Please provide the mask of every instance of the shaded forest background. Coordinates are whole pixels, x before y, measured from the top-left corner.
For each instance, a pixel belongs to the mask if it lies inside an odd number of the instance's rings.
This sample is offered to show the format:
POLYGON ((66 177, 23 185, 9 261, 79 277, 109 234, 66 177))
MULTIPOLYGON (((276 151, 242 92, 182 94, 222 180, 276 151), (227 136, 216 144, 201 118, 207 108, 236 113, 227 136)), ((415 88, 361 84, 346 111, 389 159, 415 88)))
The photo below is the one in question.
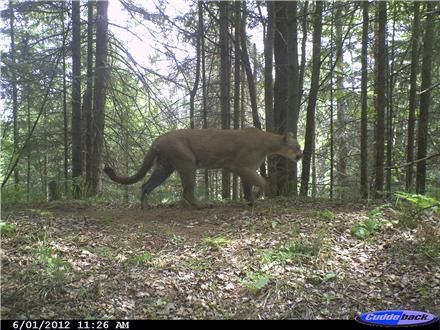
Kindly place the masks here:
MULTIPOLYGON (((146 8, 142 2, 121 0, 119 5, 126 19, 125 27, 108 19, 108 2, 11 1, 2 9, 4 49, 2 56, 2 151, 0 159, 3 202, 35 201, 94 196, 131 202, 137 200, 137 187, 116 187, 101 175, 103 164, 110 164, 123 174, 133 172, 156 137, 172 129, 217 127, 226 128, 255 127, 279 133, 292 131, 304 148, 303 162, 296 164, 277 158, 269 159, 259 171, 271 182, 271 194, 351 199, 386 197, 399 190, 440 197, 440 44, 438 38, 440 27, 438 2, 299 1, 283 2, 207 2, 187 1, 179 12, 177 1, 156 1, 146 8), (144 49, 135 49, 123 35, 149 40, 144 49), (144 53, 142 62, 134 53, 144 53), (144 35, 136 34, 143 28, 144 35)), ((198 178, 199 196, 213 199, 239 199, 241 194, 239 180, 224 171, 200 171, 198 178)), ((178 198, 178 179, 173 177, 152 196, 156 203, 172 202, 178 198)))

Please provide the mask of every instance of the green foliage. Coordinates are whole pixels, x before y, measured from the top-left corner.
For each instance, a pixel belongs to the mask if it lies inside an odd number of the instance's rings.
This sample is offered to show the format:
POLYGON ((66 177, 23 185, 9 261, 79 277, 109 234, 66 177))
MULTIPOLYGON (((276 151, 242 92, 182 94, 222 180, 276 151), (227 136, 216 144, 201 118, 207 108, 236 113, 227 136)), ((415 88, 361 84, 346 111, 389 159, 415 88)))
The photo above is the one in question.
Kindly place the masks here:
POLYGON ((40 282, 43 295, 52 290, 58 290, 62 288, 67 278, 67 273, 71 268, 70 263, 62 258, 60 252, 53 248, 50 243, 51 237, 50 233, 47 228, 46 228, 38 233, 38 247, 33 249, 32 253, 34 256, 34 267, 37 272, 36 276, 40 282))
POLYGON ((322 238, 318 235, 311 238, 294 238, 287 244, 274 249, 266 250, 261 251, 260 255, 262 264, 269 264, 275 262, 283 264, 294 262, 296 259, 304 257, 310 257, 317 256, 321 248, 322 244, 322 238))
POLYGON ((331 282, 336 280, 338 275, 334 272, 330 272, 328 273, 323 275, 315 273, 308 275, 306 279, 307 282, 312 284, 314 285, 318 285, 322 283, 331 282))
POLYGON ((4 222, 0 222, 0 233, 1 237, 10 237, 14 235, 16 231, 16 225, 14 224, 6 223, 4 222))
POLYGON ((440 201, 432 197, 404 192, 396 192, 394 195, 396 199, 396 205, 402 209, 411 213, 414 215, 419 213, 425 210, 430 210, 437 215, 440 216, 440 201))
POLYGON ((154 260, 156 258, 154 254, 150 253, 149 251, 145 251, 145 252, 139 255, 130 255, 127 260, 126 259, 127 264, 135 266, 143 265, 147 265, 151 264, 154 260))
POLYGON ((336 215, 331 211, 327 209, 324 210, 320 211, 319 211, 317 215, 319 219, 320 219, 326 222, 330 222, 333 221, 336 215))
POLYGON ((208 237, 204 237, 202 241, 207 246, 218 249, 228 246, 231 242, 232 241, 224 236, 218 235, 220 236, 208 237))
POLYGON ((204 272, 211 269, 213 267, 208 259, 196 258, 191 256, 187 256, 182 259, 182 264, 186 267, 196 272, 204 272))
POLYGON ((385 204, 374 209, 367 214, 368 218, 352 226, 351 231, 352 236, 358 239, 363 240, 371 237, 381 230, 386 224, 389 224, 389 221, 384 218, 384 210, 389 209, 390 205, 389 204, 385 204))
POLYGON ((259 292, 270 283, 271 277, 268 275, 264 273, 248 273, 246 277, 242 282, 243 286, 252 294, 254 295, 258 293, 259 292))

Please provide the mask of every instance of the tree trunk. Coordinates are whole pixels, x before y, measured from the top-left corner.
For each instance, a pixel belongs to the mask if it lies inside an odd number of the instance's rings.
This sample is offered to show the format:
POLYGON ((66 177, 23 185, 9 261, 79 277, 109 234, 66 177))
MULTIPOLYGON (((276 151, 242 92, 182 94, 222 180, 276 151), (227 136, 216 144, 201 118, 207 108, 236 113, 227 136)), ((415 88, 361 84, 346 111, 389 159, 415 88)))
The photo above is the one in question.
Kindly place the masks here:
MULTIPOLYGON (((433 47, 435 36, 434 32, 435 18, 434 14, 435 2, 427 2, 427 8, 425 28, 425 33, 423 43, 423 55, 421 77, 420 109, 419 113, 417 147, 417 159, 422 159, 427 156, 428 120, 429 110, 431 99, 431 81, 432 59, 433 47)), ((417 163, 416 170, 416 192, 419 194, 425 194, 426 188, 426 159, 417 163)))
POLYGON ((394 99, 393 95, 394 87, 394 68, 395 54, 394 50, 395 46, 395 36, 396 14, 396 6, 393 7, 393 19, 392 32, 390 60, 389 61, 387 55, 387 61, 390 66, 388 74, 388 101, 387 124, 387 133, 386 156, 386 162, 387 166, 386 171, 385 189, 388 195, 391 194, 392 190, 391 184, 392 178, 392 168, 391 170, 393 164, 392 160, 393 140, 394 142, 393 114, 394 110, 393 109, 394 105, 393 101, 394 99))
POLYGON ((334 162, 335 155, 334 140, 334 90, 333 86, 334 80, 334 71, 335 67, 334 62, 334 33, 335 17, 334 8, 332 8, 331 13, 331 23, 330 42, 331 46, 330 51, 330 70, 329 74, 330 78, 330 133, 329 131, 330 137, 330 178, 329 196, 331 200, 333 199, 334 187, 334 162))
MULTIPOLYGON (((204 24, 202 24, 201 34, 200 38, 201 42, 201 55, 202 77, 202 111, 203 127, 205 130, 208 126, 207 109, 208 104, 207 103, 208 99, 207 90, 206 67, 205 42, 205 37, 204 24)), ((210 186, 209 183, 209 174, 207 169, 204 169, 204 175, 205 197, 207 199, 209 199, 210 186)), ((199 21, 203 21, 203 2, 199 0, 198 5, 199 21)))
MULTIPOLYGON (((411 48, 411 61, 410 84, 409 105, 408 126, 407 149, 407 163, 410 163, 414 161, 414 147, 416 115, 417 94, 417 79, 419 56, 418 46, 419 38, 420 12, 420 2, 416 1, 413 3, 414 9, 414 16, 412 29, 411 48)), ((406 191, 411 191, 413 183, 413 164, 409 164, 406 170, 406 191)))
MULTIPOLYGON (((266 130, 270 132, 276 132, 274 113, 274 86, 273 73, 275 26, 275 1, 266 1, 267 9, 267 16, 268 18, 265 38, 264 43, 264 59, 265 63, 264 74, 264 85, 266 130)), ((276 195, 277 190, 276 167, 276 157, 268 157, 268 173, 269 181, 268 179, 269 187, 268 192, 272 195, 276 195)))
POLYGON ((313 28, 313 39, 312 62, 312 73, 310 90, 309 95, 309 100, 307 108, 306 129, 305 144, 303 153, 301 187, 300 194, 303 196, 307 196, 310 176, 310 165, 312 156, 315 134, 315 110, 319 85, 320 63, 321 44, 322 24, 322 18, 323 2, 318 0, 315 4, 315 10, 313 28))
POLYGON ((378 9, 378 28, 376 37, 377 39, 376 68, 376 72, 375 83, 377 95, 376 110, 376 140, 375 144, 376 148, 375 159, 375 171, 374 192, 375 198, 379 198, 383 196, 384 182, 384 149, 385 127, 386 92, 386 32, 387 10, 387 3, 384 1, 377 3, 378 9))
POLYGON ((361 80, 361 153, 360 176, 361 184, 360 191, 362 198, 368 198, 368 138, 367 134, 368 124, 368 37, 369 13, 368 15, 369 5, 367 0, 362 3, 363 18, 362 37, 361 66, 362 75, 361 80))
POLYGON ((84 109, 83 113, 85 116, 85 137, 86 141, 85 145, 86 155, 86 182, 92 182, 92 168, 93 150, 94 146, 93 139, 94 127, 93 120, 93 83, 94 49, 93 45, 94 35, 94 6, 96 5, 95 1, 91 0, 87 2, 88 13, 87 28, 87 71, 86 92, 84 96, 84 101, 83 105, 84 109))
MULTIPOLYGON (((249 57, 247 46, 246 25, 246 6, 245 2, 242 2, 243 10, 243 15, 241 27, 241 57, 244 69, 246 73, 248 85, 249 93, 249 97, 251 102, 251 106, 253 123, 254 127, 261 129, 262 127, 258 112, 257 99, 256 84, 249 57)), ((266 168, 263 162, 260 167, 260 173, 262 176, 266 176, 266 168)))
POLYGON ((82 156, 81 133, 81 39, 80 16, 80 1, 73 1, 72 4, 72 122, 71 126, 72 142, 72 168, 73 190, 73 196, 77 198, 80 194, 79 187, 75 179, 82 175, 82 156))
POLYGON ((104 130, 104 119, 107 83, 107 50, 108 38, 107 34, 108 28, 108 19, 107 17, 108 1, 97 1, 97 11, 96 46, 96 60, 95 71, 94 94, 94 114, 93 147, 93 153, 91 159, 91 175, 89 185, 90 193, 94 195, 101 190, 101 170, 104 130))
MULTIPOLYGON (((286 113, 287 105, 288 83, 288 73, 287 69, 288 65, 288 60, 286 39, 287 29, 287 9, 286 2, 280 2, 276 1, 274 5, 275 31, 274 40, 274 59, 275 71, 274 94, 274 132, 282 134, 286 131, 286 113)), ((283 170, 283 165, 281 157, 277 156, 271 158, 271 167, 272 169, 270 178, 271 184, 271 193, 277 196, 281 195, 283 192, 281 188, 284 182, 281 174, 283 170)))
MULTIPOLYGON (((292 132, 295 138, 297 138, 297 130, 299 114, 299 78, 298 55, 297 18, 297 1, 289 1, 287 4, 287 39, 288 71, 288 88, 287 101, 288 99, 286 118, 286 132, 292 132)), ((283 176, 286 178, 283 189, 288 195, 292 194, 296 196, 298 193, 297 168, 297 163, 284 158, 283 162, 284 171, 283 176)))
MULTIPOLYGON (((225 1, 219 2, 220 12, 220 85, 221 118, 221 129, 230 129, 230 79, 231 71, 230 73, 229 40, 229 2, 225 1)), ((222 169, 222 199, 230 199, 231 195, 230 192, 231 180, 229 171, 222 169)))
POLYGON ((244 10, 242 11, 244 12, 242 20, 243 22, 241 25, 241 57, 244 69, 246 73, 249 91, 249 96, 251 104, 253 123, 256 128, 261 129, 261 124, 258 113, 256 90, 255 82, 250 61, 247 47, 246 24, 246 18, 245 11, 246 13, 245 1, 242 4, 244 10))
POLYGON ((299 87, 298 96, 298 109, 300 109, 301 100, 303 95, 304 85, 303 87, 304 81, 305 68, 306 56, 307 30, 308 7, 309 2, 305 1, 304 3, 303 1, 303 6, 302 17, 303 15, 302 24, 302 30, 301 53, 301 60, 299 70, 299 78, 298 89, 299 87))
POLYGON ((266 130, 270 132, 274 132, 274 126, 273 99, 274 95, 273 76, 273 62, 274 40, 274 1, 267 1, 267 12, 268 20, 266 33, 264 47, 264 57, 265 61, 264 76, 265 104, 266 130))
POLYGON ((197 93, 200 77, 201 50, 201 32, 203 29, 203 10, 201 4, 198 7, 198 26, 196 36, 196 68, 194 84, 192 89, 190 92, 190 115, 189 113, 190 121, 190 128, 193 129, 195 128, 194 119, 195 97, 197 93))
MULTIPOLYGON (((338 7, 336 14, 336 57, 338 61, 336 65, 336 87, 339 96, 337 100, 336 112, 336 145, 338 146, 337 153, 337 162, 336 166, 337 182, 338 185, 343 188, 346 186, 347 174, 348 147, 345 112, 346 114, 346 106, 344 98, 340 96, 344 94, 344 84, 343 82, 344 76, 343 72, 344 68, 344 62, 342 54, 343 52, 343 34, 342 27, 343 23, 342 16, 343 14, 342 7, 338 7)), ((341 189, 339 194, 339 198, 343 198, 345 196, 341 192, 345 189, 341 189)))
MULTIPOLYGON (((11 82, 12 88, 13 124, 13 138, 14 150, 13 155, 18 158, 19 142, 18 113, 18 99, 17 76, 16 54, 15 39, 15 16, 12 1, 9 1, 10 13, 10 26, 11 48, 11 82)), ((14 170, 14 181, 15 187, 17 190, 20 181, 20 177, 17 165, 14 170)))
MULTIPOLYGON (((234 96, 233 125, 234 129, 238 129, 240 122, 240 86, 241 78, 240 74, 241 68, 241 52, 240 43, 242 31, 241 22, 241 3, 238 1, 234 3, 235 7, 235 24, 234 47, 235 58, 234 61, 234 96)), ((233 176, 232 193, 232 199, 237 200, 239 196, 239 190, 238 177, 235 173, 233 176)))
POLYGON ((62 45, 62 57, 63 79, 63 129, 64 151, 64 193, 67 194, 68 192, 68 161, 69 157, 68 142, 68 125, 67 102, 67 83, 66 79, 67 75, 66 68, 66 42, 67 44, 66 35, 66 30, 64 22, 64 12, 67 7, 63 1, 62 6, 61 18, 63 42, 62 45))

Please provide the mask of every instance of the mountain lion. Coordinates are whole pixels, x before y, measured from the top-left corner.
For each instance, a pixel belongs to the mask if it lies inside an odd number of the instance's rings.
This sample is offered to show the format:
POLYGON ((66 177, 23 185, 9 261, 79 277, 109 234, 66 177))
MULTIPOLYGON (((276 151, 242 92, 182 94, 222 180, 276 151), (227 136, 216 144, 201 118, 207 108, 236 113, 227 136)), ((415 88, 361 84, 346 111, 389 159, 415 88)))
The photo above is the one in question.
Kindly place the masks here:
POLYGON ((103 171, 114 181, 121 184, 132 184, 141 180, 151 168, 155 165, 152 175, 142 187, 141 192, 141 207, 147 207, 147 195, 163 182, 176 170, 180 175, 183 188, 183 196, 188 203, 197 208, 201 208, 202 204, 194 196, 196 168, 216 169, 223 168, 231 171, 241 177, 243 183, 245 199, 252 205, 254 201, 252 186, 256 186, 263 192, 266 185, 266 180, 256 173, 266 156, 275 155, 281 155, 293 161, 299 160, 302 156, 301 148, 291 132, 283 136, 267 132, 254 128, 249 128, 238 130, 211 129, 186 129, 172 131, 161 136, 155 140, 145 157, 140 169, 134 175, 126 177, 118 176, 112 168, 106 166, 103 171))

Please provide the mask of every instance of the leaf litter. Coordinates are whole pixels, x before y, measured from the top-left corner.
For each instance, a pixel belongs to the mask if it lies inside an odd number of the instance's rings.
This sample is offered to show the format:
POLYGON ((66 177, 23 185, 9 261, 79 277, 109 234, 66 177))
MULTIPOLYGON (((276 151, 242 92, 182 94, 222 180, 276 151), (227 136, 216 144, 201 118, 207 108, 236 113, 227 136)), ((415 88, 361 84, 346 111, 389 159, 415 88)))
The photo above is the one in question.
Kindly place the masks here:
POLYGON ((1 270, 2 318, 67 318, 192 319, 351 319, 361 312, 385 309, 415 309, 440 314, 440 255, 433 252, 439 239, 439 219, 432 216, 421 217, 419 227, 411 229, 401 226, 395 212, 385 213, 386 225, 374 226, 374 230, 362 240, 352 234, 352 228, 368 220, 370 208, 360 204, 299 201, 263 202, 253 209, 239 204, 225 205, 203 210, 193 210, 180 207, 158 208, 143 211, 132 208, 101 209, 96 207, 76 210, 57 208, 45 213, 29 209, 6 209, 4 223, 14 224, 14 231, 2 237, 1 270), (427 224, 435 237, 426 239, 427 224))

